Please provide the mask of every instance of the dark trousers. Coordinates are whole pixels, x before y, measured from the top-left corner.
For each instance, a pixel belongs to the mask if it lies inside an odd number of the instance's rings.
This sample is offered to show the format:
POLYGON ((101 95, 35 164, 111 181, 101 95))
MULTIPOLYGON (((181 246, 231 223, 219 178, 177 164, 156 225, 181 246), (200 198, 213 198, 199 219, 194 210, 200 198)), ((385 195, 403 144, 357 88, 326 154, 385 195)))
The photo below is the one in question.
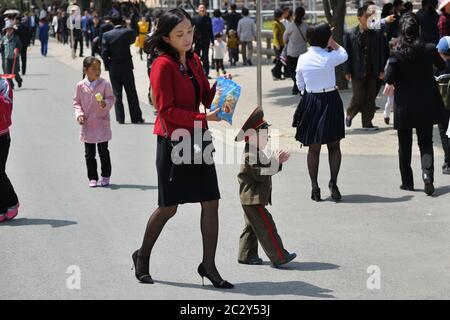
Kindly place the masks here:
POLYGON ((353 95, 349 106, 347 110, 347 117, 353 119, 360 111, 362 118, 362 127, 370 127, 375 114, 375 109, 376 89, 377 81, 375 77, 369 77, 364 79, 352 79, 352 85, 353 95))
POLYGON ((47 56, 48 48, 48 39, 42 39, 44 40, 40 40, 41 44, 41 52, 42 56, 47 56))
POLYGON ((17 196, 11 183, 6 173, 6 164, 9 152, 10 144, 10 137, 9 132, 8 134, 0 136, 0 213, 6 213, 7 209, 15 205, 19 202, 17 196))
POLYGON ((240 237, 239 252, 238 260, 245 262, 258 257, 258 241, 273 264, 281 263, 285 261, 287 251, 284 248, 281 238, 278 233, 276 226, 271 214, 264 206, 258 205, 243 205, 246 225, 240 237))
MULTIPOLYGON (((20 75, 20 60, 16 58, 15 66, 14 63, 14 59, 8 59, 3 63, 4 69, 4 73, 7 74, 15 74, 15 79, 17 83, 21 83, 22 81, 22 79, 20 75), (14 66, 14 71, 13 68, 13 64, 14 66)), ((14 88, 14 84, 12 80, 12 78, 9 82, 12 88, 14 88)))
POLYGON ((24 46, 21 49, 20 53, 21 59, 22 75, 24 75, 26 74, 27 58, 27 51, 28 47, 24 46))
POLYGON ((448 165, 450 165, 450 139, 447 135, 446 133, 447 133, 450 115, 450 111, 446 111, 446 115, 438 126, 442 145, 444 152, 445 157, 444 158, 444 162, 448 165))
POLYGON ((90 35, 88 31, 83 31, 84 39, 85 39, 86 47, 89 48, 90 42, 90 35))
POLYGON ((221 69, 223 73, 225 73, 224 60, 222 59, 214 59, 216 71, 219 72, 221 69))
POLYGON ((80 45, 80 51, 79 56, 83 56, 83 38, 81 29, 74 29, 73 32, 73 38, 74 36, 73 43, 74 47, 73 48, 75 55, 77 50, 78 44, 80 45))
POLYGON ((108 148, 108 142, 104 142, 96 144, 85 143, 85 156, 89 180, 94 180, 98 181, 99 179, 97 171, 96 150, 96 145, 97 147, 101 164, 101 176, 107 178, 111 177, 111 172, 112 170, 111 165, 110 154, 108 148))
POLYGON ((296 82, 296 66, 297 68, 298 57, 287 56, 287 64, 286 69, 287 67, 287 72, 293 81, 294 85, 293 83, 292 93, 294 94, 298 94, 299 92, 296 82))
POLYGON ((236 48, 230 48, 228 49, 229 61, 232 66, 236 65, 237 60, 238 62, 239 56, 239 50, 236 48))
POLYGON ((279 49, 274 49, 276 56, 275 61, 274 59, 275 65, 272 69, 272 73, 273 77, 277 78, 281 78, 283 74, 282 69, 283 69, 283 65, 280 58, 281 54, 283 51, 284 47, 282 47, 278 50, 279 49))
POLYGON ((30 37, 31 35, 30 41, 33 46, 35 43, 36 36, 37 30, 37 28, 35 27, 31 27, 30 30, 30 37))
POLYGON ((126 71, 120 70, 113 71, 111 67, 110 72, 110 79, 114 95, 116 99, 115 106, 116 121, 121 122, 125 122, 125 117, 124 106, 122 100, 122 92, 124 87, 126 92, 129 109, 131 120, 132 123, 138 122, 142 120, 142 112, 140 108, 139 102, 136 89, 135 84, 134 74, 132 69, 126 71))
POLYGON ((206 45, 197 45, 196 43, 195 48, 195 52, 200 58, 202 62, 203 69, 206 76, 210 75, 209 74, 209 44, 205 46, 206 45))
MULTIPOLYGON (((418 144, 420 149, 421 159, 422 175, 424 180, 430 179, 432 183, 434 180, 434 162, 433 139, 433 126, 427 126, 429 127, 416 128, 416 132, 418 140, 418 144)), ((398 131, 399 155, 399 164, 402 182, 403 185, 413 187, 414 185, 413 173, 411 168, 412 146, 413 139, 412 134, 412 129, 403 129, 398 131)))

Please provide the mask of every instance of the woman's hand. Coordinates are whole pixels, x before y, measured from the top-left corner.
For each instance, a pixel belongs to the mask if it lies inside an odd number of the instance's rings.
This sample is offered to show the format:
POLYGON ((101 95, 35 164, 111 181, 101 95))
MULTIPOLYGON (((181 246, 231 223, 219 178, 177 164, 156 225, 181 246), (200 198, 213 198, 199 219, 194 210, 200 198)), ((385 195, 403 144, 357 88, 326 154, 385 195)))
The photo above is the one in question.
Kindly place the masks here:
POLYGON ((216 109, 216 110, 212 112, 208 112, 206 116, 206 121, 212 121, 219 122, 223 119, 221 119, 216 115, 219 113, 220 109, 216 109))

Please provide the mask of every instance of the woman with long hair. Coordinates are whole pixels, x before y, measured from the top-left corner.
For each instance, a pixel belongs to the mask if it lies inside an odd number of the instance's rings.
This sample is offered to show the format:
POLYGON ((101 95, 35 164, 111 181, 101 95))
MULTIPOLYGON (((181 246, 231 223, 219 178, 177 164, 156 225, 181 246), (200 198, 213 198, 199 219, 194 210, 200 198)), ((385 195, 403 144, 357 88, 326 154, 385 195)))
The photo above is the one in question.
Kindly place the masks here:
POLYGON ((302 7, 297 7, 295 11, 295 17, 294 22, 289 24, 284 34, 284 41, 287 47, 287 72, 291 77, 294 83, 292 90, 292 95, 298 95, 299 91, 296 84, 296 75, 295 71, 297 63, 299 56, 307 51, 307 46, 306 33, 308 28, 308 24, 304 21, 305 13, 305 9, 302 7))
POLYGON ((218 211, 220 195, 216 171, 212 157, 211 141, 206 148, 203 142, 202 159, 193 163, 191 158, 180 163, 176 153, 177 135, 186 134, 180 144, 185 142, 185 138, 189 141, 198 129, 193 130, 198 124, 207 134, 207 121, 220 121, 216 112, 200 112, 200 102, 208 109, 215 95, 215 84, 212 89, 203 71, 200 59, 192 50, 194 28, 190 15, 183 10, 178 8, 167 11, 158 22, 158 26, 148 44, 150 52, 158 56, 153 63, 150 77, 154 96, 154 103, 158 111, 154 131, 157 137, 156 163, 158 179, 158 207, 151 216, 148 222, 141 248, 133 253, 132 257, 135 265, 137 279, 144 283, 153 283, 149 270, 149 261, 153 247, 168 220, 176 214, 179 205, 186 203, 201 203, 201 230, 203 242, 203 260, 198 267, 198 272, 201 277, 207 277, 215 287, 228 289, 234 286, 223 279, 215 266, 215 256, 218 238, 218 211))
POLYGON ((420 33, 420 24, 416 15, 412 13, 407 13, 399 21, 399 40, 392 51, 386 68, 385 81, 392 89, 395 85, 394 99, 395 103, 394 116, 394 127, 398 132, 399 154, 399 163, 402 183, 400 189, 414 191, 414 181, 411 166, 412 140, 412 131, 416 130, 421 157, 422 175, 425 187, 425 193, 430 196, 435 192, 434 183, 433 125, 440 122, 444 114, 444 107, 433 72, 433 65, 442 70, 446 65, 439 55, 434 44, 423 43, 420 33))

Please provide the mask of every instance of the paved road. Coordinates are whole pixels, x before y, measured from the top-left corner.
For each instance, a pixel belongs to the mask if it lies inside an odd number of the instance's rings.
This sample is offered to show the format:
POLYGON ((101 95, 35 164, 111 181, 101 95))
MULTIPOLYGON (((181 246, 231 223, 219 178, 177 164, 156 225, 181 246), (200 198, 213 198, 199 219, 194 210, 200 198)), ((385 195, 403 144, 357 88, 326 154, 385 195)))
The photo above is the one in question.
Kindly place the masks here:
MULTIPOLYGON (((236 263, 239 236, 243 226, 243 214, 238 200, 237 165, 218 165, 218 172, 222 198, 220 206, 220 234, 217 263, 224 277, 236 285, 234 290, 224 292, 213 289, 209 284, 203 289, 196 268, 202 257, 198 204, 183 206, 164 231, 154 250, 151 272, 156 284, 149 286, 138 284, 131 270, 131 254, 140 244, 146 222, 157 201, 157 184, 155 168, 155 138, 152 134, 153 124, 119 126, 114 121, 111 148, 113 166, 112 187, 92 190, 87 187, 82 145, 78 140, 78 127, 73 118, 71 103, 75 85, 81 74, 50 52, 49 58, 41 59, 35 46, 30 53, 29 73, 25 78, 23 88, 16 91, 11 155, 7 169, 22 203, 20 215, 15 221, 0 225, 0 299, 14 298, 27 299, 89 299, 93 298, 112 299, 300 299, 312 298, 335 299, 349 298, 378 299, 450 298, 450 214, 449 210, 450 178, 436 173, 437 197, 427 198, 423 192, 403 192, 398 189, 399 179, 396 156, 370 156, 344 155, 340 186, 345 200, 338 205, 328 200, 318 204, 309 200, 309 184, 304 153, 294 154, 282 173, 274 178, 274 204, 272 212, 287 249, 298 253, 300 257, 283 270, 271 269, 261 249, 261 255, 266 262, 261 266, 243 266, 236 263), (81 290, 69 290, 65 284, 70 275, 65 271, 73 264, 81 269, 81 290), (369 290, 366 284, 368 266, 379 266, 381 273, 381 289, 369 290)), ((325 197, 328 171, 324 154, 320 181, 325 197)), ((421 189, 418 157, 414 161, 416 184, 421 189)), ((151 108, 145 106, 145 118, 152 122, 151 108)), ((443 161, 439 154, 437 164, 443 161)))

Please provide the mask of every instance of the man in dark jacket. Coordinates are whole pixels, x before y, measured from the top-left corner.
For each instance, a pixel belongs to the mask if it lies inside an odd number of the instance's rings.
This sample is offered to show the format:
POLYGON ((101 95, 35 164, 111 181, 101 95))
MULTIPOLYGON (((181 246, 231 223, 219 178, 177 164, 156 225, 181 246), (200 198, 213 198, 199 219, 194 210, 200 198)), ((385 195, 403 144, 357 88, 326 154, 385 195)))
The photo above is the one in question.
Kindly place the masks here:
POLYGON ((417 12, 417 16, 419 19, 421 27, 421 32, 422 38, 425 43, 432 43, 437 44, 439 41, 439 31, 438 29, 439 15, 436 10, 437 5, 439 0, 422 0, 422 9, 417 12))
POLYGON ((23 20, 20 16, 16 16, 16 27, 17 25, 16 33, 20 40, 22 44, 22 47, 20 51, 22 71, 22 75, 26 75, 27 57, 27 51, 31 41, 31 37, 27 19, 26 20, 26 16, 23 20))
POLYGON ((344 46, 348 54, 348 59, 345 65, 345 72, 347 80, 352 82, 353 96, 347 111, 346 125, 350 127, 353 119, 360 111, 362 115, 362 125, 364 129, 371 130, 379 129, 372 124, 375 112, 376 87, 377 79, 382 79, 384 76, 384 64, 383 35, 378 31, 368 29, 367 20, 368 20, 367 5, 358 9, 358 15, 359 25, 347 33, 344 38, 344 46))
POLYGON ((123 18, 119 15, 114 15, 111 19, 114 29, 103 34, 102 39, 102 47, 101 54, 106 70, 109 70, 111 84, 116 99, 115 106, 116 119, 118 123, 123 124, 125 120, 124 106, 122 100, 122 91, 124 86, 126 92, 132 124, 133 123, 144 123, 136 90, 133 69, 133 64, 130 49, 130 45, 134 43, 136 36, 132 29, 123 25, 123 18))
POLYGON ((200 4, 198 7, 198 16, 193 17, 193 22, 195 26, 195 33, 194 42, 195 46, 194 49, 197 54, 201 59, 205 75, 209 77, 209 50, 210 44, 214 44, 214 38, 211 18, 207 14, 207 10, 205 4, 200 4))
POLYGON ((237 7, 236 4, 231 4, 230 6, 231 12, 225 14, 224 17, 223 17, 226 22, 226 29, 227 35, 230 29, 237 31, 235 30, 237 30, 239 20, 242 18, 241 14, 237 13, 236 11, 237 7))

